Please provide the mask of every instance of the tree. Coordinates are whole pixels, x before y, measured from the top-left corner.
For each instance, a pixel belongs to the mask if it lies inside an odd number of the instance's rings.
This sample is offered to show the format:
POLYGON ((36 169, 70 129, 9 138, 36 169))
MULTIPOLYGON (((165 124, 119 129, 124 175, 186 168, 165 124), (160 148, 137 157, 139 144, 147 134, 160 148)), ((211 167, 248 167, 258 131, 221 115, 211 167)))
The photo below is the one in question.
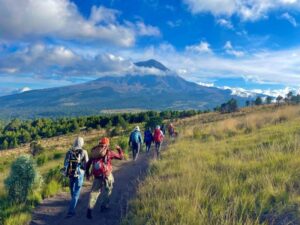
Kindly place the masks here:
POLYGON ((163 123, 163 119, 160 117, 151 117, 147 122, 146 120, 145 128, 151 128, 153 131, 157 125, 161 125, 163 123))
POLYGON ((259 96, 258 96, 255 101, 255 105, 262 105, 263 102, 261 97, 259 96))
POLYGON ((267 96, 266 101, 267 104, 271 104, 273 98, 269 96, 267 96))
POLYGON ((29 193, 31 192, 34 185, 40 183, 40 177, 37 171, 35 163, 33 159, 28 155, 23 155, 19 157, 12 163, 11 168, 10 174, 6 180, 5 181, 5 186, 8 191, 8 196, 12 203, 20 203, 25 202, 29 193))
POLYGON ((280 105, 280 103, 283 99, 283 97, 279 95, 276 99, 278 105, 279 103, 280 105))

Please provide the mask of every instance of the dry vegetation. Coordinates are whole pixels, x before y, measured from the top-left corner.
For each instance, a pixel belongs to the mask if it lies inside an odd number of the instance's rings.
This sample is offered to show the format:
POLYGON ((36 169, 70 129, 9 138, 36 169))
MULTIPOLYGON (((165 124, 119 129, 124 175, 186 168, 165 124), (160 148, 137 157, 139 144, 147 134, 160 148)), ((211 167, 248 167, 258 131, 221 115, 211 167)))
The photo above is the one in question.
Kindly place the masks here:
POLYGON ((263 107, 245 110, 236 114, 220 115, 215 114, 207 115, 181 121, 182 126, 179 139, 163 154, 163 160, 152 163, 148 178, 140 185, 136 199, 132 201, 129 215, 124 219, 123 224, 161 224, 205 224, 239 225, 256 224, 299 224, 300 183, 300 109, 297 105, 286 107, 263 107))

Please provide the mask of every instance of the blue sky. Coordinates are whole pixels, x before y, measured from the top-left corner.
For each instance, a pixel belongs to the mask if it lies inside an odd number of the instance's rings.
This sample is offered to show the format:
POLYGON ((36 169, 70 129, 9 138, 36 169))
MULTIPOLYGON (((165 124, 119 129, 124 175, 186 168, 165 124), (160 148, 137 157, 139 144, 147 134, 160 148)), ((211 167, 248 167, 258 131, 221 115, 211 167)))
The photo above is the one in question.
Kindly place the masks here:
POLYGON ((253 92, 264 93, 276 96, 292 90, 298 93, 300 89, 300 0, 128 0, 0 0, 0 96, 24 90, 70 85, 83 82, 107 75, 114 75, 118 76, 130 73, 145 73, 150 71, 140 71, 134 66, 134 62, 153 58, 161 62, 184 78, 202 85, 232 89, 234 93, 243 92, 253 92))

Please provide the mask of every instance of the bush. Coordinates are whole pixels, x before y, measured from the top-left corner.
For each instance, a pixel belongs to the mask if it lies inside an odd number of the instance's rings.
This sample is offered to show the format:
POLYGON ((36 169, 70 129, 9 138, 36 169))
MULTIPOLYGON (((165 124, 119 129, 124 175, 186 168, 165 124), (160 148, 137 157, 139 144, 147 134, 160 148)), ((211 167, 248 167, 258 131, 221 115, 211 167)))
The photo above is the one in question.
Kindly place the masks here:
POLYGON ((44 154, 43 154, 39 156, 38 157, 36 160, 37 166, 41 166, 45 164, 48 160, 48 157, 44 154))
POLYGON ((12 163, 11 168, 10 174, 8 177, 5 181, 5 186, 8 191, 8 197, 11 201, 12 203, 16 203, 25 202, 29 193, 31 192, 35 184, 40 185, 41 178, 40 177, 37 172, 35 163, 31 156, 27 155, 24 155, 19 157, 12 163))
POLYGON ((55 152, 57 153, 54 153, 53 158, 54 160, 61 159, 64 155, 64 153, 59 152, 55 152))
POLYGON ((56 180, 51 180, 50 183, 46 184, 43 190, 42 194, 43 198, 45 198, 53 196, 60 190, 61 186, 56 180))

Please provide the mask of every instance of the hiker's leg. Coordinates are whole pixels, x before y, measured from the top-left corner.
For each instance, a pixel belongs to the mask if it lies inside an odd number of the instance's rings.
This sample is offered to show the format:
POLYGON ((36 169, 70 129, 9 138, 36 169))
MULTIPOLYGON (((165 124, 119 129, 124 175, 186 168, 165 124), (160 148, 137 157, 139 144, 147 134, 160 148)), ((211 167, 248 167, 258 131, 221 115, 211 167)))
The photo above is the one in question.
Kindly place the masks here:
POLYGON ((74 179, 74 183, 73 188, 74 186, 72 197, 69 208, 69 213, 75 213, 75 209, 80 195, 80 191, 83 183, 84 174, 82 174, 77 177, 78 178, 72 178, 74 179))
POLYGON ((75 181, 73 177, 70 177, 69 180, 69 186, 71 198, 73 197, 75 182, 75 181))
POLYGON ((112 192, 114 180, 114 178, 112 174, 110 174, 105 180, 105 185, 103 195, 103 200, 102 205, 104 208, 108 208, 109 207, 110 197, 110 196, 112 192))
POLYGON ((102 179, 99 179, 95 178, 93 182, 93 183, 90 194, 89 199, 89 201, 88 208, 92 210, 94 207, 101 192, 102 184, 103 183, 102 179))
POLYGON ((133 161, 135 159, 135 155, 136 155, 135 151, 135 147, 133 143, 132 146, 132 155, 133 161))
POLYGON ((137 159, 140 151, 141 145, 140 143, 137 143, 136 148, 136 158, 134 159, 137 159))

